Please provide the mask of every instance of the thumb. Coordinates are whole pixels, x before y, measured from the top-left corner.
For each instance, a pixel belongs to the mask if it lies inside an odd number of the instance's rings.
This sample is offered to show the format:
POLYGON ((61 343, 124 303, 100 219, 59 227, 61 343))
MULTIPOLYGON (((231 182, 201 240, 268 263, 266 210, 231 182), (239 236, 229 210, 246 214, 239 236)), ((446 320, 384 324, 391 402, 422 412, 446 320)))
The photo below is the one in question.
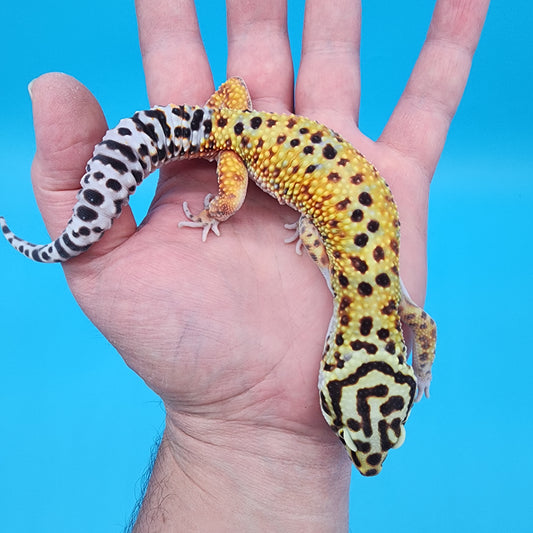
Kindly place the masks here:
MULTIPOLYGON (((92 94, 80 83, 72 77, 59 73, 50 73, 37 78, 31 83, 29 88, 33 106, 34 125, 37 149, 32 168, 32 180, 36 199, 48 230, 52 238, 56 238, 63 230, 71 216, 86 164, 91 157, 95 146, 101 140, 107 129, 107 124, 100 106, 92 94)), ((132 234, 137 228, 130 208, 124 208, 122 216, 98 243, 97 243, 77 261, 85 261, 96 255, 101 255, 117 246, 132 234)))

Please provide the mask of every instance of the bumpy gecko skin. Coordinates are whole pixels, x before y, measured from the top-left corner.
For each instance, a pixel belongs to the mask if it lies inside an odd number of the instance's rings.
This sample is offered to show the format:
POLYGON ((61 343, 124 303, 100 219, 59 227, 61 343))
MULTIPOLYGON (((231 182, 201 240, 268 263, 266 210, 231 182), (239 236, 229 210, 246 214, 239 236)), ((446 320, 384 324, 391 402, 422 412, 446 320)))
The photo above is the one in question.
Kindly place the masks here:
POLYGON ((184 210, 188 220, 179 225, 201 228, 203 241, 211 230, 218 234, 218 224, 232 216, 244 201, 249 176, 267 193, 301 213, 298 235, 302 243, 322 271, 334 296, 334 312, 328 331, 319 376, 320 403, 326 421, 342 441, 355 465, 363 475, 370 476, 378 473, 389 450, 400 446, 404 439, 404 426, 414 401, 424 393, 428 396, 436 339, 436 326, 427 314, 416 306, 402 288, 399 276, 399 219, 390 190, 373 165, 348 143, 327 127, 303 117, 254 111, 244 81, 231 77, 203 106, 171 105, 138 112, 107 132, 88 163, 71 219, 62 234, 50 244, 34 245, 15 236, 0 217, 0 225, 4 235, 13 247, 33 260, 43 262, 61 262, 83 253, 109 229, 136 188, 152 171, 170 161, 192 158, 216 159, 219 184, 218 195, 206 197, 205 208, 195 216, 184 203, 184 210), (402 322, 411 329, 414 337, 413 368, 407 362, 408 355, 402 332, 402 322))

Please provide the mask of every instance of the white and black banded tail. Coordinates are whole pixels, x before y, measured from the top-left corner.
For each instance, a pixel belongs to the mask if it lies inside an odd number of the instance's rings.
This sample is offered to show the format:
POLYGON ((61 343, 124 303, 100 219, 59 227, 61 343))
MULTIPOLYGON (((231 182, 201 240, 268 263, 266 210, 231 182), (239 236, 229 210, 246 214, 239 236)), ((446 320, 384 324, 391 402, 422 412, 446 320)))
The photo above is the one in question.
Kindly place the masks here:
POLYGON ((4 236, 15 249, 35 261, 48 263, 65 261, 84 252, 108 230, 142 180, 157 168, 172 160, 193 157, 212 147, 208 141, 212 128, 212 109, 207 107, 169 105, 135 113, 132 118, 122 119, 116 127, 108 131, 102 140, 95 148, 93 156, 87 164, 72 216, 62 234, 54 241, 45 245, 35 245, 19 238, 8 227, 0 216, 0 227, 4 236))

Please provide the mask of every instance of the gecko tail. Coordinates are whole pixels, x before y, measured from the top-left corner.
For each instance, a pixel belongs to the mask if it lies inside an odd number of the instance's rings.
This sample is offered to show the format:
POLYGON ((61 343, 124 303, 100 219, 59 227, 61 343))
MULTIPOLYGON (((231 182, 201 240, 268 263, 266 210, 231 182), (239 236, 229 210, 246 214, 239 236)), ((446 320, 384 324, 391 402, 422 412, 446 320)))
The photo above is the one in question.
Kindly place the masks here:
POLYGON ((88 249, 92 243, 86 244, 78 244, 73 241, 67 232, 63 232, 56 240, 44 245, 39 245, 33 244, 18 237, 12 232, 6 223, 4 218, 0 216, 0 228, 6 240, 10 243, 12 247, 27 257, 37 262, 48 263, 52 263, 63 262, 82 253, 88 249))

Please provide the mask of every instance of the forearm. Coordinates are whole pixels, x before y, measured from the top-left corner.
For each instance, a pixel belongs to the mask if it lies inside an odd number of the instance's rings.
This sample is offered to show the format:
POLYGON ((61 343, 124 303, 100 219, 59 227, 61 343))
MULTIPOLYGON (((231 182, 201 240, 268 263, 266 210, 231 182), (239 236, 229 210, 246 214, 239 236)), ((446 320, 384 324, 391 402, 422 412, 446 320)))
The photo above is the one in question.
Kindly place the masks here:
MULTIPOLYGON (((167 418, 167 428, 163 437, 146 494, 134 529, 135 533, 159 531, 175 531, 177 524, 180 531, 211 531, 215 532, 236 531, 333 532, 338 533, 348 531, 348 493, 350 477, 350 468, 341 446, 333 440, 327 444, 319 444, 301 435, 268 428, 247 431, 237 425, 229 431, 227 427, 218 432, 216 438, 211 438, 208 421, 203 429, 201 439, 194 436, 197 428, 178 428, 167 418)), ((216 421, 212 421, 214 427, 220 424, 216 421)))

